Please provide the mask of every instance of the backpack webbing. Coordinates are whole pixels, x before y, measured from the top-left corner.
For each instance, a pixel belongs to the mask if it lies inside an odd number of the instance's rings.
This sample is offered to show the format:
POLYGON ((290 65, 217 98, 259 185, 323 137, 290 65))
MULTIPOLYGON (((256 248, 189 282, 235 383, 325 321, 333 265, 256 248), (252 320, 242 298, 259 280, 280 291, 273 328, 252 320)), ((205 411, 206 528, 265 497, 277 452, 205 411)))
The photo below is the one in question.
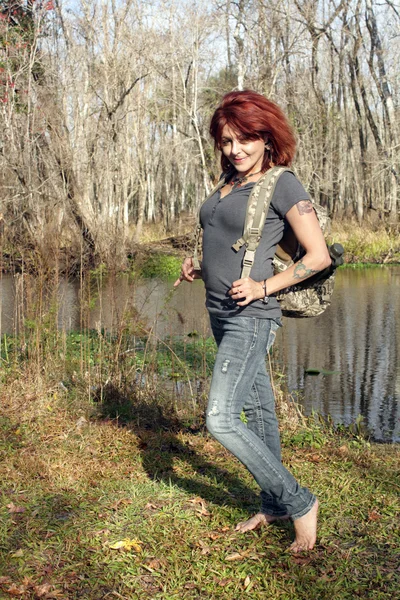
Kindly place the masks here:
POLYGON ((294 172, 286 167, 274 167, 261 177, 253 188, 250 194, 247 205, 245 222, 242 237, 238 239, 232 247, 237 253, 244 244, 247 247, 243 258, 242 267, 241 278, 249 277, 254 262, 255 252, 259 244, 270 204, 272 198, 279 178, 285 171, 294 172))
MULTIPOLYGON (((242 264, 241 278, 248 277, 254 262, 255 252, 258 246, 262 233, 269 207, 275 188, 280 176, 286 171, 293 172, 292 170, 286 167, 273 167, 257 181, 255 185, 252 189, 247 204, 246 215, 242 237, 238 239, 232 247, 237 253, 243 245, 247 245, 242 264)), ((193 266, 197 271, 201 268, 198 256, 199 252, 201 230, 200 217, 200 208, 198 214, 198 219, 195 234, 193 260, 193 266)), ((201 206, 214 194, 225 185, 229 177, 229 173, 222 178, 205 199, 201 206)))

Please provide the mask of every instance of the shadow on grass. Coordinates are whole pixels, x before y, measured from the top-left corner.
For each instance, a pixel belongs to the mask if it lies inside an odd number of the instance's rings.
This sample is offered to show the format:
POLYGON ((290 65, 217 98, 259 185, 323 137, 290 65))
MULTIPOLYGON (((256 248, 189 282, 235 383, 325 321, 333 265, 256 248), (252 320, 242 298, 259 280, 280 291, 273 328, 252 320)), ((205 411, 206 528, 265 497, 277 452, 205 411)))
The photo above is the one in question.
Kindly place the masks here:
POLYGON ((117 426, 127 427, 134 432, 140 440, 143 467, 151 479, 178 486, 187 492, 219 505, 245 509, 251 512, 258 511, 260 503, 259 496, 236 476, 227 469, 205 459, 189 442, 183 441, 179 434, 184 433, 196 433, 205 431, 204 419, 200 418, 190 428, 178 415, 171 400, 138 399, 134 394, 124 395, 114 385, 107 385, 102 391, 101 401, 98 405, 97 417, 101 419, 114 419, 117 426))

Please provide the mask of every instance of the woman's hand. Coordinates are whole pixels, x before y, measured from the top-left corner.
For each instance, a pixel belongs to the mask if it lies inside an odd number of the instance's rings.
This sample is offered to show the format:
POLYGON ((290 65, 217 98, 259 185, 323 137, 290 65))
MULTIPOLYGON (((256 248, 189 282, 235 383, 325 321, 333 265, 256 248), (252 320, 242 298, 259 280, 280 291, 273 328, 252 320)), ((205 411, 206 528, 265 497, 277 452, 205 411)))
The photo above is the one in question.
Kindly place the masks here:
POLYGON ((252 302, 252 301, 257 300, 264 298, 263 282, 257 282, 248 277, 233 282, 232 286, 228 293, 236 302, 238 306, 245 306, 252 302))
POLYGON ((187 281, 191 283, 195 279, 201 279, 201 271, 194 269, 193 265, 193 261, 192 257, 187 257, 182 264, 180 277, 174 282, 174 287, 178 287, 183 280, 187 281))

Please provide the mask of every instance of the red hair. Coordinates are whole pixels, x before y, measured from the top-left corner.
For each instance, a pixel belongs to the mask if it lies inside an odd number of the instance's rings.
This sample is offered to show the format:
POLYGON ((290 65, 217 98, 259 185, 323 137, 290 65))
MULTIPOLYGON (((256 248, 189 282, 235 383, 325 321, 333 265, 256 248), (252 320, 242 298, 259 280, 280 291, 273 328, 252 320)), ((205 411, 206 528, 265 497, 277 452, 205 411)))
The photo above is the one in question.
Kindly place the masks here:
MULTIPOLYGON (((296 143, 293 131, 282 110, 275 104, 262 95, 251 90, 229 92, 225 95, 212 117, 210 125, 210 134, 214 140, 216 150, 221 148, 222 129, 227 125, 240 135, 249 140, 263 139, 270 147, 270 151, 266 150, 262 166, 263 172, 269 169, 271 161, 274 165, 288 165, 292 162, 296 148, 296 143)), ((227 172, 232 165, 222 153, 221 160, 222 171, 227 172)))

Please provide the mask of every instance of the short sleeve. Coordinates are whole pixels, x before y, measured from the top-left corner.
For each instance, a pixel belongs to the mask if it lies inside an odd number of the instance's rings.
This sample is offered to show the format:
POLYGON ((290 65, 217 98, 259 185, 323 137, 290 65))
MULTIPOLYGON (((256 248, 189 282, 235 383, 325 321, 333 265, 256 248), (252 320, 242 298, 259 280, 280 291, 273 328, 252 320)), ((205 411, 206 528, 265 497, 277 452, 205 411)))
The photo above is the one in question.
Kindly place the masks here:
POLYGON ((284 217, 289 210, 297 203, 304 200, 310 200, 310 196, 303 186, 293 173, 289 172, 284 172, 280 177, 277 183, 271 203, 272 208, 281 216, 284 217))

